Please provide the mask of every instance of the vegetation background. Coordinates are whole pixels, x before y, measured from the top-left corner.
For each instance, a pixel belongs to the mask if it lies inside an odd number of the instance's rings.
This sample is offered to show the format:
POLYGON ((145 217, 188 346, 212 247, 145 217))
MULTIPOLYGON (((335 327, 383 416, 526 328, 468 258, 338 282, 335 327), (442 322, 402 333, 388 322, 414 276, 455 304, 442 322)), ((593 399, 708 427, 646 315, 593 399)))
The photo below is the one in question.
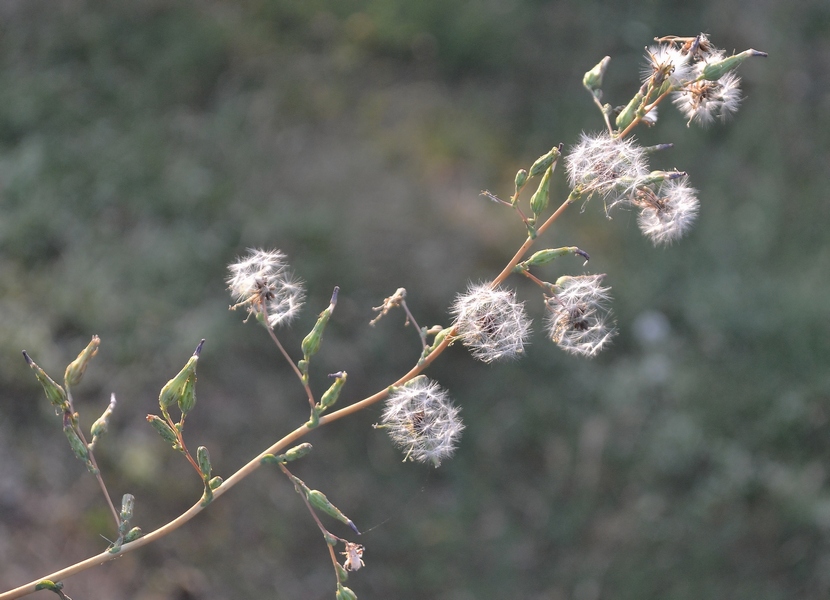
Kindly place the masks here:
MULTIPOLYGON (((546 236, 546 245, 579 245, 591 254, 590 272, 608 272, 621 332, 612 348, 593 362, 566 356, 538 334, 524 361, 485 367, 455 346, 430 371, 462 406, 467 427, 457 456, 437 469, 405 463, 383 433, 372 429, 378 408, 309 435, 316 450, 295 469, 311 486, 321 489, 365 531, 366 566, 349 583, 362 599, 754 599, 826 598, 830 590, 830 245, 826 232, 830 170, 830 5, 824 0, 590 2, 525 0, 207 0, 4 0, 0 12, 0 582, 7 589, 103 550, 113 528, 96 484, 68 449, 59 423, 19 353, 23 348, 56 377, 94 333, 104 342, 75 399, 87 428, 116 392, 119 402, 111 432, 96 453, 114 497, 130 491, 137 499, 135 523, 150 531, 187 509, 202 493, 194 472, 143 422, 163 385, 204 337, 196 410, 188 421, 189 444, 209 446, 217 474, 227 475, 308 416, 302 390, 262 330, 226 309, 225 266, 248 247, 280 247, 311 290, 305 316, 281 337, 294 353, 336 284, 342 297, 313 370, 317 392, 327 385, 323 374, 344 368, 350 375, 341 403, 382 389, 414 363, 420 347, 399 313, 370 329, 371 308, 401 285, 422 324, 448 323, 446 308, 469 281, 491 278, 525 237, 511 212, 477 197, 483 187, 508 196, 514 173, 556 144, 602 126, 580 78, 605 54, 613 56, 604 89, 608 102, 624 104, 634 91, 645 47, 655 35, 708 33, 721 48, 768 50, 770 57, 741 66, 747 100, 734 122, 701 131, 668 107, 642 143, 676 142, 654 165, 687 170, 703 201, 699 224, 681 244, 655 251, 624 211, 608 222, 597 203, 572 211, 546 236)), ((276 470, 264 469, 165 540, 66 581, 75 599, 332 598, 334 583, 323 540, 291 486, 276 470)), ((516 282, 538 324, 544 315, 538 291, 516 282)), ((544 274, 582 273, 581 261, 565 259, 544 274)), ((565 197, 561 178, 553 198, 565 197)))

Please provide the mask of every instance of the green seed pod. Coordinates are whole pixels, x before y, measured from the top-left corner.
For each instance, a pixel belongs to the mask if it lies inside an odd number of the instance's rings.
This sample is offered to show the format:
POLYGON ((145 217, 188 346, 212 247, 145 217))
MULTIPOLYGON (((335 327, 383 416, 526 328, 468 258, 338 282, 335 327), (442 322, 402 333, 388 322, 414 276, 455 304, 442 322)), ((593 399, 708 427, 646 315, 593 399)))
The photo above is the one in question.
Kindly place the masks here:
POLYGON ((610 61, 610 56, 605 56, 597 65, 584 74, 583 83, 584 87, 592 93, 599 91, 602 86, 604 74, 610 61))
POLYGON ((128 543, 134 541, 143 536, 143 533, 140 527, 133 527, 124 537, 123 542, 128 543))
POLYGON ((163 419, 155 415, 148 414, 146 419, 151 425, 161 436, 164 440, 173 445, 174 448, 178 449, 180 448, 177 434, 163 419))
POLYGON ((91 340, 85 349, 81 351, 77 358, 67 366, 64 379, 66 386, 71 387, 79 384, 84 374, 88 364, 92 357, 96 355, 100 344, 100 339, 97 335, 93 335, 91 340))
POLYGON ((331 503, 323 493, 317 490, 307 490, 306 495, 309 503, 313 506, 352 528, 356 533, 360 534, 353 522, 347 517, 335 506, 331 503))
POLYGON ((532 212, 537 216, 541 214, 547 207, 549 200, 549 191, 552 172, 552 168, 548 167, 544 174, 536 191, 531 198, 530 205, 532 212))
POLYGON ((642 103, 644 98, 643 93, 638 91, 635 95, 617 117, 616 120, 616 127, 621 131, 628 127, 632 123, 636 116, 636 112, 642 103))
POLYGON ((336 595, 336 600, 357 600, 357 596, 352 590, 347 587, 343 586, 339 583, 338 583, 336 595))
POLYGON ((309 443, 304 443, 292 448, 285 453, 279 456, 284 460, 279 462, 290 462, 298 459, 303 457, 309 453, 312 449, 312 445, 309 443))
POLYGON ((192 374, 195 376, 196 367, 201 350, 205 341, 203 338, 197 347, 194 353, 187 362, 183 369, 161 389, 159 397, 159 404, 163 412, 165 410, 174 403, 180 402, 184 389, 185 384, 192 374))
POLYGON ((517 173, 515 177, 515 187, 517 191, 524 187, 527 181, 528 177, 528 172, 524 169, 520 169, 517 173))
POLYGON ((91 462, 87 445, 82 440, 69 420, 65 418, 64 421, 64 432, 74 453, 78 459, 84 462, 91 473, 97 474, 97 470, 91 462))
POLYGON ((49 401, 57 409, 65 413, 71 411, 65 390, 47 375, 29 356, 24 349, 23 355, 28 364, 35 372, 36 378, 42 386, 49 401))
POLYGON ((558 160, 561 154, 560 148, 554 147, 547 153, 538 158, 532 165, 529 173, 530 177, 538 176, 547 170, 554 161, 558 160))
POLYGON ((63 583, 61 582, 56 583, 49 580, 44 579, 39 582, 35 585, 35 591, 45 590, 52 591, 56 593, 62 593, 63 583))
POLYGON ((701 75, 702 79, 711 81, 715 81, 719 79, 728 72, 738 67, 746 58, 754 56, 767 57, 767 53, 761 52, 753 49, 749 49, 738 54, 730 56, 720 61, 708 64, 704 68, 701 75))
POLYGON ((651 171, 647 177, 641 178, 638 182, 642 185, 649 185, 666 181, 677 179, 686 175, 686 172, 676 171, 651 171))
POLYGON ((123 495, 120 516, 121 522, 129 522, 132 518, 134 510, 135 503, 135 499, 134 495, 128 493, 123 495))
POLYGON ((345 583, 348 579, 348 573, 345 568, 344 568, 338 563, 336 563, 336 569, 338 581, 340 583, 345 583))
POLYGON ((97 442, 108 430, 109 421, 116 405, 116 399, 114 394, 111 394, 111 399, 109 404, 102 415, 95 421, 91 427, 90 432, 92 439, 89 445, 90 450, 93 450, 97 442))
POLYGON ((223 482, 223 478, 220 476, 215 476, 209 480, 208 485, 211 490, 213 490, 217 489, 221 486, 223 482))
POLYGON ((178 400, 178 406, 183 416, 188 414, 193 408, 196 402, 195 390, 196 376, 195 367, 190 376, 186 380, 182 389, 182 393, 178 400))
POLYGON ((347 373, 344 370, 328 376, 335 377, 335 381, 322 396, 318 406, 321 413, 335 404, 346 381, 347 377, 347 373))
POLYGON ((209 479, 211 475, 212 467, 208 450, 205 446, 199 446, 197 449, 197 462, 204 478, 209 479))
POLYGON ((319 316, 312 330, 303 340, 301 346, 304 356, 304 360, 308 361, 309 358, 318 352, 321 344, 324 330, 336 305, 339 287, 335 287, 331 299, 330 304, 319 316))
POLYGON ((576 254, 588 260, 589 256, 583 251, 576 247, 563 247, 561 248, 541 250, 535 253, 528 259, 517 265, 516 270, 521 271, 525 270, 529 267, 542 265, 552 261, 559 257, 569 254, 576 254))

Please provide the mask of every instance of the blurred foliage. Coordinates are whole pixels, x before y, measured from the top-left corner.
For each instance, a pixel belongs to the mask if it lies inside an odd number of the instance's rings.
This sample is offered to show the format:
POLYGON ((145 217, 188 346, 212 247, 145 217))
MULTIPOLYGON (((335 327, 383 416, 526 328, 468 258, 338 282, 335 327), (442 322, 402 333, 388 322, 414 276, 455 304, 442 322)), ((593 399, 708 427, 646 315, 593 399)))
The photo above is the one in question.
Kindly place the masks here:
MULTIPOLYGON (((704 130, 688 128, 668 106, 656 128, 640 133, 643 143, 676 142, 654 165, 687 170, 703 201, 700 221, 686 241, 656 252, 639 234, 632 214, 620 213, 609 223, 596 203, 568 214, 548 237, 551 245, 577 244, 592 254, 591 272, 608 272, 621 332, 613 349, 592 363, 566 356, 539 337, 521 363, 485 367, 454 347, 430 371, 461 403, 467 427, 458 456, 437 470, 405 463, 381 432, 369 428, 380 412, 374 409, 309 436, 316 449, 295 469, 311 486, 321 489, 365 531, 366 567, 349 584, 362 598, 745 599, 825 598, 830 590, 830 442, 830 303, 827 182, 830 176, 830 10, 826 2, 621 2, 328 0, 185 1, 13 0, 0 5, 0 372, 4 394, 0 422, 0 585, 9 588, 100 551, 113 535, 99 489, 67 448, 58 422, 18 352, 24 348, 55 377, 95 333, 104 341, 76 396, 86 427, 100 414, 113 390, 120 400, 111 430, 99 446, 98 459, 114 497, 130 491, 138 498, 133 522, 148 532, 188 508, 201 494, 200 482, 143 422, 163 386, 204 336, 196 409, 188 419, 189 444, 209 447, 216 474, 225 476, 307 417, 304 395, 262 330, 226 310, 225 265, 248 246, 280 247, 309 286, 309 308, 298 324, 280 336, 294 352, 337 284, 341 300, 313 369, 319 394, 327 372, 348 370, 345 403, 382 389, 410 366, 419 352, 417 337, 395 314, 370 329, 371 308, 402 285, 421 323, 447 323, 446 308, 469 281, 492 277, 523 239, 522 228, 509 212, 476 196, 483 187, 508 195, 514 172, 556 144, 602 124, 581 83, 582 74, 606 54, 613 56, 605 87, 607 101, 623 105, 634 90, 644 47, 655 35, 708 33, 723 48, 768 50, 770 58, 742 66, 747 99, 734 122, 704 130)), ((331 598, 334 585, 324 543, 287 480, 267 470, 254 476, 176 534, 115 562, 66 581, 69 596, 87 598, 331 598)), ((544 312, 537 291, 516 282, 538 322, 544 312)), ((561 262, 554 269, 581 272, 580 262, 561 262)))

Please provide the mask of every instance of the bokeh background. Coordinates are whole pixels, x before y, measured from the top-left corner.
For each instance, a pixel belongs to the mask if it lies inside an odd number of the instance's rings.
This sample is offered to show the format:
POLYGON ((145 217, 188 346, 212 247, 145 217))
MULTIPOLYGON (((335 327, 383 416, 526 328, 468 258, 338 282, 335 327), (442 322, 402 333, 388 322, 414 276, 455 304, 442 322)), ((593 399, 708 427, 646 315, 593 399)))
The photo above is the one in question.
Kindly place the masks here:
MULTIPOLYGON (((200 497, 199 480, 144 422, 163 386, 204 336, 196 410, 187 421, 190 446, 208 445, 217 474, 227 475, 308 416, 303 392, 263 331, 226 308, 225 266, 248 247, 280 247, 309 286, 309 307, 282 339, 294 353, 336 284, 342 296, 313 369, 315 390, 325 389, 325 372, 348 370, 344 404, 379 390, 406 371, 420 352, 416 336, 397 313, 370 329, 371 308, 402 285, 421 324, 448 323, 447 307, 468 282, 491 278, 525 237, 511 212, 477 197, 483 187, 509 196, 514 173, 558 142, 573 143, 580 131, 601 129, 600 117, 581 85, 582 74, 606 54, 613 56, 605 87, 606 100, 623 105, 635 89, 645 47, 655 35, 708 33, 721 48, 770 52, 741 66, 746 100, 732 123, 692 129, 668 106, 656 128, 640 133, 642 143, 676 142, 653 166, 687 170, 703 201, 698 225, 682 243, 656 250, 640 234, 630 212, 606 220, 598 203, 569 212, 546 237, 547 245, 579 245, 591 254, 590 272, 608 272, 620 333, 612 348, 591 362, 567 356, 538 334, 523 361, 486 367, 455 346, 430 370, 462 407, 467 427, 458 454, 438 469, 407 463, 374 424, 379 407, 310 434, 315 450, 295 472, 330 496, 364 531, 366 565, 349 583, 363 599, 527 598, 533 600, 826 598, 830 592, 830 247, 826 231, 830 209, 830 5, 824 0, 594 2, 523 0, 185 0, 4 0, 0 8, 0 585, 11 588, 101 551, 114 532, 97 485, 68 449, 59 422, 19 353, 24 348, 55 377, 95 333, 104 341, 75 399, 87 428, 115 391, 120 405, 97 454, 112 494, 137 496, 136 523, 147 532, 172 519, 200 497)), ((262 469, 173 536, 66 582, 70 597, 94 599, 332 598, 335 585, 324 543, 292 487, 274 470, 262 469)), ((542 303, 537 289, 515 282, 541 331, 542 303)), ((547 279, 584 270, 580 260, 565 259, 541 272, 547 279)), ((560 178, 553 198, 567 193, 560 178)))

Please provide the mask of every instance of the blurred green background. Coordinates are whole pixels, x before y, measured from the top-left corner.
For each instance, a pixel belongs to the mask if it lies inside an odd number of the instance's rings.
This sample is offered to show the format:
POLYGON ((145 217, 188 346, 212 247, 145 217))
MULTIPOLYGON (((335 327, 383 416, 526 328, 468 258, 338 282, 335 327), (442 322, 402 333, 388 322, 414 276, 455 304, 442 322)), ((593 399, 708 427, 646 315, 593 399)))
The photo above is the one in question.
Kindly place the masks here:
MULTIPOLYGON (((371 308, 402 285, 419 323, 448 323, 447 307, 468 282, 492 278, 525 237, 511 212, 477 197, 483 187, 509 196, 514 173, 558 142, 573 143, 580 131, 601 129, 601 119, 581 85, 582 74, 606 54, 612 56, 604 97, 620 105, 634 92, 645 47, 655 35, 709 33, 718 47, 770 52, 741 66, 746 99, 735 120, 723 126, 689 129, 673 107, 661 108, 661 123, 639 134, 642 143, 675 142, 652 165, 687 170, 703 202, 698 224, 681 244, 656 250, 640 235, 632 212, 606 220, 598 203, 570 211, 545 238, 547 245, 579 245, 591 254, 590 272, 608 272, 620 333, 612 348, 592 362, 566 356, 541 336, 542 297, 523 281, 515 282, 538 326, 524 361, 485 367, 454 346, 430 371, 462 406, 467 427, 458 454, 438 469, 406 463, 374 424, 379 407, 310 434, 315 451, 294 469, 312 487, 320 488, 362 528, 366 566, 348 584, 364 599, 526 598, 532 600, 826 598, 830 592, 830 246, 826 232, 830 170, 830 5, 825 0, 580 2, 528 0, 308 0, 173 1, 9 0, 0 3, 0 508, 0 585, 11 588, 101 551, 114 532, 96 484, 68 449, 60 424, 19 353, 24 348, 56 379, 93 333, 102 336, 102 348, 75 397, 86 428, 116 392, 119 402, 112 429, 96 453, 112 494, 137 496, 135 523, 149 532, 188 508, 202 494, 195 474, 143 421, 157 406, 158 389, 177 371, 204 336, 196 410, 188 420, 188 444, 209 446, 217 474, 226 476, 308 416, 303 392, 263 331, 226 308, 225 266, 248 247, 281 247, 309 287, 309 304, 300 321, 280 336, 293 353, 338 284, 341 298, 312 372, 318 394, 326 387, 325 372, 348 370, 344 404, 383 388, 417 360, 419 341, 397 313, 370 329, 371 308)), ((79 599, 333 598, 334 582, 325 545, 299 498, 277 470, 262 469, 181 530, 135 553, 66 581, 69 596, 79 599)), ((583 273, 581 261, 564 258, 540 274, 583 273)), ((567 193, 560 176, 553 197, 567 193)))

